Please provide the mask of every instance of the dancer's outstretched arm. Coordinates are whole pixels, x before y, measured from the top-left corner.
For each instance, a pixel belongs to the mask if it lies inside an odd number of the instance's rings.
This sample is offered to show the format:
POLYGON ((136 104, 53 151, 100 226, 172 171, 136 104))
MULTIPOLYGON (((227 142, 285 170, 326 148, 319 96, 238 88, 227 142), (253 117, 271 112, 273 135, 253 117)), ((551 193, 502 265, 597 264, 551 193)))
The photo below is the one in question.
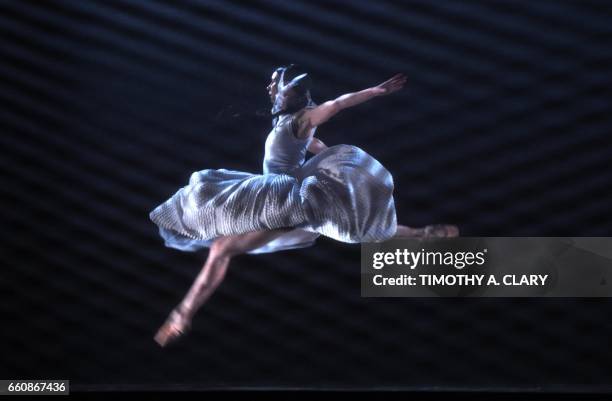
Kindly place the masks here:
POLYGON ((342 110, 360 104, 377 96, 386 95, 400 90, 406 82, 406 77, 402 74, 397 74, 381 84, 374 87, 368 88, 358 92, 345 94, 333 100, 325 102, 315 108, 308 110, 303 114, 302 118, 308 126, 314 127, 323 124, 336 114, 342 110))

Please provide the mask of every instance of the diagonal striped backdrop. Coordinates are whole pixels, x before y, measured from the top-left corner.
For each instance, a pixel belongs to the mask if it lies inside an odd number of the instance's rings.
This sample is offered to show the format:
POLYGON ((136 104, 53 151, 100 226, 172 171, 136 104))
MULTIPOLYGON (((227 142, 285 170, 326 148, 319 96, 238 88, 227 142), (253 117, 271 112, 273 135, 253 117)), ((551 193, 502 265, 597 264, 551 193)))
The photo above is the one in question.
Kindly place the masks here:
POLYGON ((225 284, 195 320, 192 334, 174 347, 162 350, 151 340, 155 331, 187 289, 207 254, 186 254, 164 248, 147 213, 182 186, 193 171, 211 167, 260 172, 265 137, 270 126, 266 85, 275 66, 295 62, 312 71, 315 102, 380 83, 398 71, 410 77, 406 90, 344 112, 317 131, 326 144, 350 143, 366 149, 394 174, 399 222, 415 226, 450 221, 472 236, 606 236, 612 234, 610 71, 612 52, 612 7, 605 1, 329 1, 17 1, 0 1, 0 120, 1 284, 0 378, 71 378, 74 390, 104 386, 209 388, 246 386, 454 388, 475 389, 541 389, 610 388, 610 304, 607 300, 361 299, 359 285, 359 248, 323 239, 313 248, 268 255, 236 257, 225 284))

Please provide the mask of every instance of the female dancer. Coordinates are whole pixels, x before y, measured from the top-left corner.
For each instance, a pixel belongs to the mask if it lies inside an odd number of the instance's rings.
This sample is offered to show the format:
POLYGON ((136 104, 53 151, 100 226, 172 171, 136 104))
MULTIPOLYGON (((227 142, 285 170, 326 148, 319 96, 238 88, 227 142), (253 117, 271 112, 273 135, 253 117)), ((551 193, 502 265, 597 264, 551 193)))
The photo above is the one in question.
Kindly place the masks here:
POLYGON ((377 242, 396 237, 411 238, 454 237, 459 234, 457 227, 450 225, 433 225, 422 228, 412 228, 397 224, 393 199, 393 180, 389 172, 375 159, 359 148, 349 145, 339 145, 328 147, 314 136, 316 129, 340 111, 382 95, 388 95, 401 89, 406 81, 405 75, 399 74, 377 86, 353 93, 346 94, 317 106, 310 99, 309 76, 293 65, 276 69, 267 88, 272 102, 273 128, 266 140, 263 175, 259 175, 223 169, 198 171, 192 174, 189 183, 151 213, 150 217, 158 226, 167 246, 186 251, 193 251, 206 247, 210 248, 206 262, 184 299, 172 312, 154 337, 161 347, 178 338, 188 330, 195 314, 222 282, 232 257, 245 253, 255 254, 311 246, 321 234, 346 243, 377 242), (307 150, 316 155, 304 163, 307 150))

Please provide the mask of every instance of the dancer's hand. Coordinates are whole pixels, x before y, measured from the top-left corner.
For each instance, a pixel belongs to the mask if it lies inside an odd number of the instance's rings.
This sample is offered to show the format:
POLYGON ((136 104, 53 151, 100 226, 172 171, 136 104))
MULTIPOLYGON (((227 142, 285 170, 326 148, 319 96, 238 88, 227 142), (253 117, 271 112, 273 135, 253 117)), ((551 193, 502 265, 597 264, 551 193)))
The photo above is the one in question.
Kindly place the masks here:
POLYGON ((154 339, 159 345, 163 347, 172 342, 176 341, 181 336, 188 332, 191 326, 190 320, 184 315, 173 309, 166 321, 157 332, 154 339))
POLYGON ((373 88, 374 93, 377 95, 387 95, 402 89, 402 88, 406 82, 407 78, 403 73, 399 73, 394 76, 388 80, 373 88))

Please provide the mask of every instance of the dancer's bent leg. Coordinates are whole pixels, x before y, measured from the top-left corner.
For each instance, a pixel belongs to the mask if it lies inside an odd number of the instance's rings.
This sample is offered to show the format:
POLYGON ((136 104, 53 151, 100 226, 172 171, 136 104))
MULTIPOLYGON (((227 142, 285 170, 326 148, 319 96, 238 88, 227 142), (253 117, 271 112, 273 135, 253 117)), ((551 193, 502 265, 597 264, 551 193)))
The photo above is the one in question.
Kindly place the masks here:
POLYGON ((267 231, 260 231, 231 236, 219 237, 212 244, 206 261, 187 294, 179 305, 173 310, 165 323, 156 334, 155 339, 161 346, 178 337, 190 328, 191 321, 198 310, 210 297, 222 282, 224 278, 231 259, 234 256, 248 252, 264 245, 291 229, 287 228, 267 231))

